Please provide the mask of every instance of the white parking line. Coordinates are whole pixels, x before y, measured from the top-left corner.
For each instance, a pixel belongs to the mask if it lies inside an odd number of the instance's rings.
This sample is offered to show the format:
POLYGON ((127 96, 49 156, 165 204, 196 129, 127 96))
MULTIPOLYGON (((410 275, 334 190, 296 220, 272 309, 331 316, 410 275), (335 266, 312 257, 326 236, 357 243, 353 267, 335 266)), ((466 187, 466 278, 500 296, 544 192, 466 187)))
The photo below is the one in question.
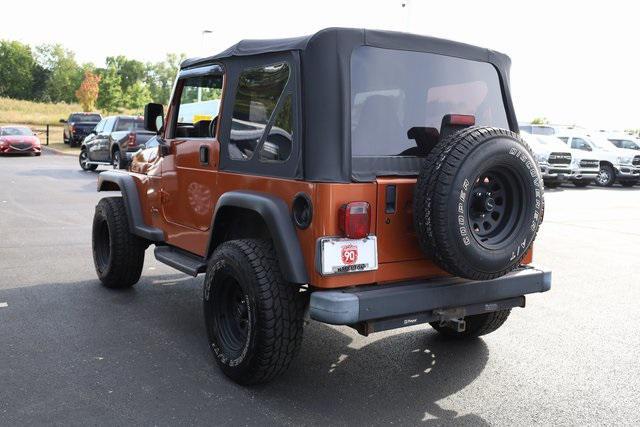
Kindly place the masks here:
POLYGON ((0 302, 0 308, 4 308, 8 307, 8 303, 6 302, 0 302))

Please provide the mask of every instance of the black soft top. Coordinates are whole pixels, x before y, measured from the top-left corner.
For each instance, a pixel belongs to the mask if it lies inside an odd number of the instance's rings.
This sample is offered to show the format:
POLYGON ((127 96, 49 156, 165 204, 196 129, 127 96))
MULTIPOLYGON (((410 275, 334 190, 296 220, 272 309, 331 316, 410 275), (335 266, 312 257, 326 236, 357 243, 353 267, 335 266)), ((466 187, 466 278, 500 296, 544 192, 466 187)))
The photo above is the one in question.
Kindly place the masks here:
POLYGON ((244 40, 211 57, 187 59, 180 65, 184 73, 189 69, 217 63, 231 65, 238 61, 246 64, 252 56, 258 58, 284 52, 292 52, 300 61, 303 144, 301 163, 297 169, 297 177, 312 181, 347 182, 352 180, 351 162, 350 99, 350 63, 352 51, 359 46, 369 46, 381 48, 432 53, 490 63, 497 69, 503 89, 504 104, 511 129, 517 131, 517 122, 511 100, 509 88, 509 76, 510 60, 507 55, 488 49, 448 40, 406 33, 376 30, 341 28, 328 28, 308 36, 267 40, 244 40))

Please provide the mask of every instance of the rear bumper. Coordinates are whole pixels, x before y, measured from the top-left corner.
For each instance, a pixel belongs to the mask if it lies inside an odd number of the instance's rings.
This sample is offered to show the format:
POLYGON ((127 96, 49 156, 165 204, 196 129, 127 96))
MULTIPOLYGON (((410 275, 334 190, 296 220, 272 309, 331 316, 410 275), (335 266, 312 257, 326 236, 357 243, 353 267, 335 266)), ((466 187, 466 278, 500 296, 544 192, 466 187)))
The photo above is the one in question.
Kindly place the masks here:
MULTIPOLYGON (((427 281, 365 286, 336 291, 316 291, 310 295, 310 317, 321 322, 337 325, 350 325, 382 319, 399 320, 399 326, 430 321, 437 316, 437 311, 454 308, 463 308, 484 305, 484 312, 496 311, 507 307, 501 302, 520 298, 527 294, 545 292, 551 288, 551 272, 531 267, 526 267, 497 279, 486 281, 473 281, 461 279, 456 277, 442 278, 427 281)), ((467 314, 479 314, 477 310, 467 314)), ((510 306, 522 305, 518 303, 510 306)))

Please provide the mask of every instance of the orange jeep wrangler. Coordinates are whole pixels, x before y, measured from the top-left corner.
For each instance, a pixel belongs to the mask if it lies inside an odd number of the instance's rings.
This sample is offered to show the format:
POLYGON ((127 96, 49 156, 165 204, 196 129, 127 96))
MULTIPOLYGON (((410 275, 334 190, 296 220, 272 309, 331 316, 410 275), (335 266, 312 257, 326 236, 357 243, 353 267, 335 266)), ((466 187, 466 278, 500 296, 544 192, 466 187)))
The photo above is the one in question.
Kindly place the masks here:
POLYGON ((519 136, 509 89, 509 58, 497 52, 455 42, 409 34, 357 29, 327 29, 305 38, 243 41, 212 57, 186 60, 181 66, 166 115, 159 103, 145 107, 145 127, 159 135, 134 155, 129 171, 110 171, 99 174, 98 191, 118 191, 121 196, 103 198, 96 207, 93 228, 93 254, 98 277, 107 288, 132 287, 140 278, 146 248, 153 243, 156 259, 194 277, 205 272, 203 295, 204 315, 210 347, 222 371, 239 384, 266 382, 283 373, 300 347, 305 318, 336 325, 348 325, 365 334, 429 322, 439 333, 458 338, 476 337, 494 331, 504 323, 512 308, 525 306, 525 295, 550 290, 551 273, 531 266, 533 243, 544 213, 542 181, 531 151, 519 136))

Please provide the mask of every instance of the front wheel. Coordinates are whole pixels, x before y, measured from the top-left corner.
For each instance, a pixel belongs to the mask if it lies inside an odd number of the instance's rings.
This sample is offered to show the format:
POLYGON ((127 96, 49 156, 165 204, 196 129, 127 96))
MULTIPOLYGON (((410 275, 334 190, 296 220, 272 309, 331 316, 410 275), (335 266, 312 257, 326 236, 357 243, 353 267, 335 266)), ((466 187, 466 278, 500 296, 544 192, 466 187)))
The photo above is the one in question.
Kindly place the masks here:
POLYGON ((82 170, 88 171, 92 171, 97 169, 97 165, 89 163, 88 153, 86 149, 83 148, 80 153, 79 156, 79 164, 82 170))
POLYGON ((500 311, 469 316, 465 318, 466 327, 464 331, 460 332, 447 326, 440 326, 440 324, 436 322, 431 322, 430 324, 436 331, 445 336, 458 339, 465 339, 474 338, 494 332, 505 323, 510 313, 510 309, 500 311))
POLYGON ((209 262, 205 279, 203 296, 205 323, 210 347, 222 372, 239 384, 252 384, 268 382, 286 371, 301 345, 303 330, 303 316, 305 304, 305 295, 297 285, 287 283, 282 277, 273 246, 269 241, 248 239, 226 241, 216 249, 209 262))
POLYGON ((615 181, 616 177, 615 175, 615 171, 612 166, 608 165, 602 165, 599 173, 596 179, 596 185, 604 187, 609 187, 613 185, 615 181))
POLYGON ((93 223, 92 238, 92 245, 95 268, 98 276, 104 286, 110 288, 128 288, 137 283, 141 275, 144 261, 144 256, 147 245, 144 240, 130 232, 126 209, 122 197, 109 197, 101 199, 96 207, 93 223))

